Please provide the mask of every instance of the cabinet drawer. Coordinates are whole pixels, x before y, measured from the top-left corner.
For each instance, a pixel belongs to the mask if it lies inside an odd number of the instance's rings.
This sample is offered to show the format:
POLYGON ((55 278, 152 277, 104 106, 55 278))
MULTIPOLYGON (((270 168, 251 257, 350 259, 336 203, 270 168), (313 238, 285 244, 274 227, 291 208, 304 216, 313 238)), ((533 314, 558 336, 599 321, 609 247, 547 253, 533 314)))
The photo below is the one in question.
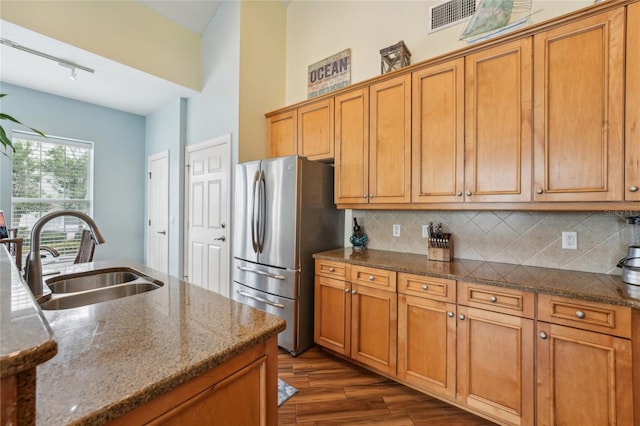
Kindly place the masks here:
POLYGON ((339 262, 331 261, 320 259, 316 259, 315 264, 315 274, 320 276, 347 281, 349 280, 350 276, 350 264, 339 262))
POLYGON ((458 282, 458 304, 509 314, 530 318, 534 318, 534 294, 522 291, 492 286, 465 282, 458 282))
POLYGON ((448 279, 404 273, 398 273, 398 292, 400 293, 447 302, 455 303, 456 297, 456 281, 448 279))
POLYGON ((351 267, 351 282, 355 284, 359 284, 370 287, 379 288, 390 291, 396 291, 396 272, 387 270, 354 265, 353 265, 351 267))
POLYGON ((537 318, 541 321, 564 325, 626 338, 631 338, 631 307, 626 307, 549 295, 539 293, 537 318))

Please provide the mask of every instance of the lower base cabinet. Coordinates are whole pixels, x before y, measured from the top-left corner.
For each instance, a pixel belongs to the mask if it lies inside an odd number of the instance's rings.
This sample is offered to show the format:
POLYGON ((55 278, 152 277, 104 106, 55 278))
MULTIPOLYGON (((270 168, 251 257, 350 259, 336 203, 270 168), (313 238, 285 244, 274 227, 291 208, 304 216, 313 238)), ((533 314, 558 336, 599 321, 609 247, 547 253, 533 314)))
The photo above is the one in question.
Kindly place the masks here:
POLYGON ((113 420, 110 425, 211 425, 215 424, 226 425, 247 425, 264 426, 277 424, 277 335, 247 351, 176 388, 113 420))

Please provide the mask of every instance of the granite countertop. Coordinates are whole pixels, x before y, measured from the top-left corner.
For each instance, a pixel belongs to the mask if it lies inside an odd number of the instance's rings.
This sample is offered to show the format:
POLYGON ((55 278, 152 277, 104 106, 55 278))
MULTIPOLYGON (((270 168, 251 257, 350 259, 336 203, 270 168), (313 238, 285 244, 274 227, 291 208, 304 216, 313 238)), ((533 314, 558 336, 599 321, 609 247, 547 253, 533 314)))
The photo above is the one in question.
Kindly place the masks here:
POLYGON ((22 280, 18 271, 4 244, 0 244, 0 371, 1 377, 15 375, 33 368, 50 359, 57 353, 57 342, 51 329, 43 314, 36 304, 31 292, 22 280))
POLYGON ((342 248, 313 254, 313 258, 344 262, 352 264, 393 270, 397 271, 492 285, 529 291, 537 293, 544 293, 631 307, 640 310, 640 287, 624 283, 620 276, 510 264, 460 259, 455 259, 450 262, 431 261, 425 255, 368 249, 361 251, 357 251, 350 248, 342 248))
MULTIPOLYGON (((72 309, 40 311, 31 297, 30 313, 42 319, 42 327, 55 335, 58 349, 57 355, 37 367, 37 383, 36 424, 46 425, 81 424, 102 424, 178 386, 277 334, 285 328, 285 321, 279 317, 264 312, 131 261, 118 260, 72 265, 61 269, 62 274, 118 267, 127 267, 165 283, 158 289, 132 296, 72 309)), ((20 339, 23 332, 31 327, 26 325, 22 328, 2 322, 3 375, 4 371, 5 341, 20 339)), ((2 301, 6 297, 3 288, 2 301)))

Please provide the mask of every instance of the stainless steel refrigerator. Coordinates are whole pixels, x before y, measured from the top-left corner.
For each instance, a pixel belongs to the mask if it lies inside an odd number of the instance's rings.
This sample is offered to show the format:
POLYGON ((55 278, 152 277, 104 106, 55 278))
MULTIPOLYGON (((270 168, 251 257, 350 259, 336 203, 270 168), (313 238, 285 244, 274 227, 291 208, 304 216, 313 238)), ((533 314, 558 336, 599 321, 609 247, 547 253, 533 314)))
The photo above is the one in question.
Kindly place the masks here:
POLYGON ((343 221, 334 204, 333 193, 333 166, 313 161, 295 155, 240 164, 235 168, 234 244, 234 256, 232 294, 233 299, 277 315, 286 320, 286 328, 278 337, 278 345, 295 356, 313 345, 313 330, 314 266, 312 253, 343 246, 343 221))

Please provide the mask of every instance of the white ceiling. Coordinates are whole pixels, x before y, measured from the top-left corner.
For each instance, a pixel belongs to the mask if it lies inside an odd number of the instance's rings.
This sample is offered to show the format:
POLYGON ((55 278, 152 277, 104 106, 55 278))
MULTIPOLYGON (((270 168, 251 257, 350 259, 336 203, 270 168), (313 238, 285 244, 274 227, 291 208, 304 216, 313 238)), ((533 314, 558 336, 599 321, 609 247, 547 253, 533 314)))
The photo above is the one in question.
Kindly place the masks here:
MULTIPOLYGON (((159 109, 171 101, 180 97, 188 98, 199 93, 193 90, 94 54, 5 21, 0 20, 0 37, 22 46, 48 54, 96 70, 93 74, 77 69, 77 81, 70 80, 70 70, 62 67, 54 61, 47 59, 0 44, 0 81, 44 92, 145 116, 159 109)), ((141 3, 194 32, 201 34, 215 13, 220 1, 163 0, 159 1, 147 0, 139 0, 141 3)))

